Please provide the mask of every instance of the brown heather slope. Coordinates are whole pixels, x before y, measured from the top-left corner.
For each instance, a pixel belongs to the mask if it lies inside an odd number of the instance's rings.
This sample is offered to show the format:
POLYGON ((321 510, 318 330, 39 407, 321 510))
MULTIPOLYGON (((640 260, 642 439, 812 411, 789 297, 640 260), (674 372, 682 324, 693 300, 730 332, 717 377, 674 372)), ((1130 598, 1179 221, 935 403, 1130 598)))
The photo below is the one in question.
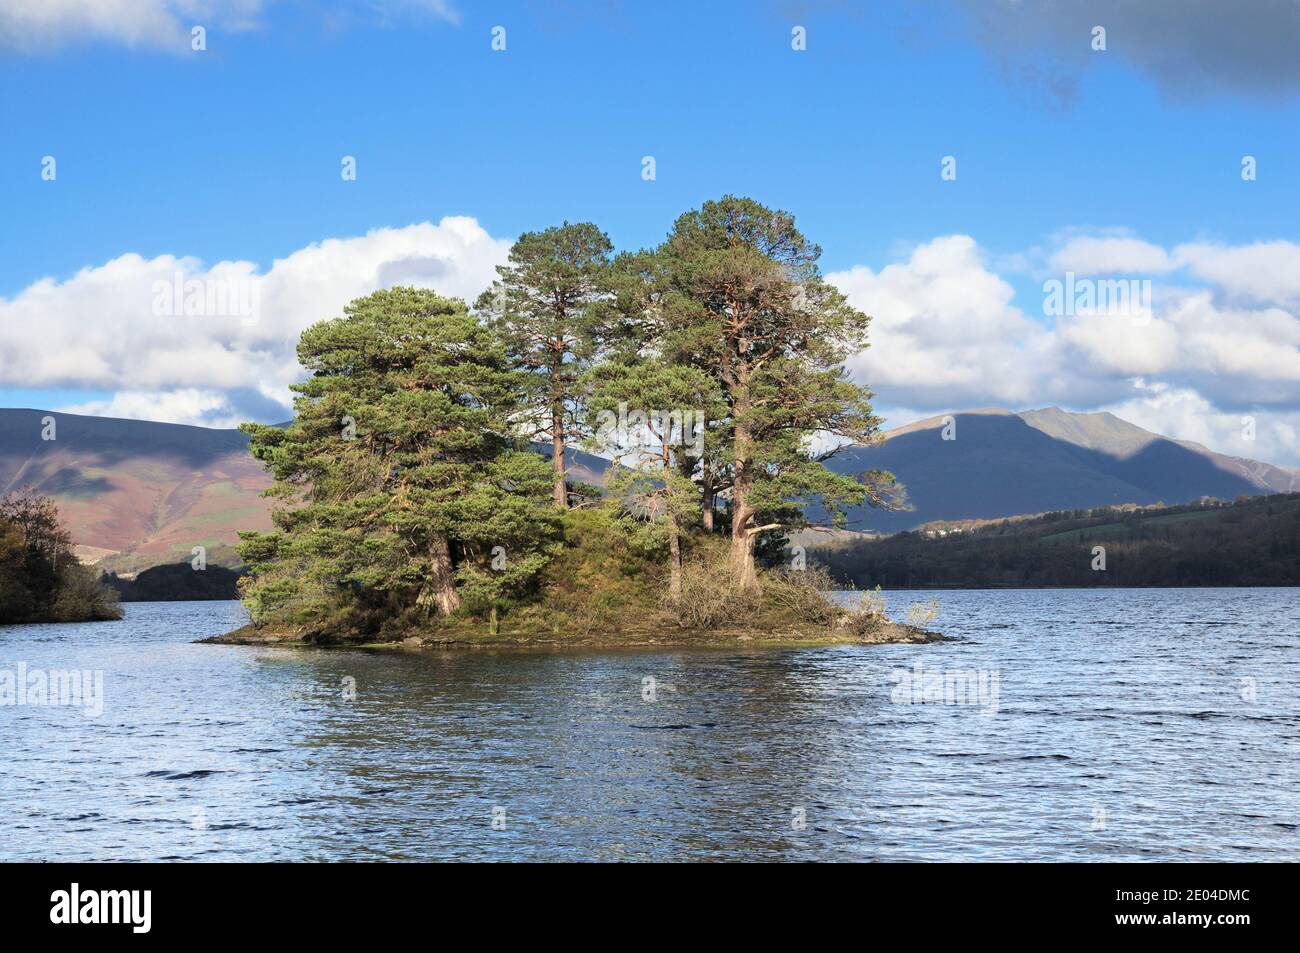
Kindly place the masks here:
MULTIPOLYGON (((260 494, 271 485, 263 466, 247 452, 248 438, 239 431, 21 409, 0 409, 0 495, 30 484, 55 499, 82 560, 128 576, 148 567, 190 560, 193 546, 204 545, 209 564, 238 567, 238 530, 270 530, 270 504, 260 494), (55 418, 55 440, 42 440, 45 417, 55 418)), ((602 484, 607 461, 578 451, 568 452, 571 480, 602 484)))
POLYGON ((55 499, 83 559, 127 574, 154 565, 190 560, 193 547, 203 545, 212 564, 234 565, 239 561, 234 549, 239 529, 270 529, 269 505, 259 494, 271 484, 262 466, 247 453, 247 439, 237 431, 39 411, 0 409, 0 494, 29 485, 55 499), (55 440, 42 440, 43 417, 56 420, 55 440))

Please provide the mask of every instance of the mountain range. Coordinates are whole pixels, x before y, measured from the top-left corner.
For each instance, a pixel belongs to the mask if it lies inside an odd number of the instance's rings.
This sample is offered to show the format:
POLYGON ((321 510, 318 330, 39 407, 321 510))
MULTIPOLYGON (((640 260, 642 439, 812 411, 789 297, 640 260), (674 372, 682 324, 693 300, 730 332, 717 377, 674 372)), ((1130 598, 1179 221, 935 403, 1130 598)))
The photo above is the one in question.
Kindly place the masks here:
MULTIPOLYGON (((993 408, 955 413, 945 440, 946 417, 934 417, 891 430, 877 447, 849 449, 828 461, 832 469, 850 474, 876 468, 893 471, 906 488, 909 508, 891 513, 862 507, 850 514, 850 530, 890 533, 938 520, 988 518, 1126 503, 1182 503, 1208 496, 1231 500, 1239 496, 1300 490, 1300 471, 1220 454, 1198 444, 1168 439, 1105 413, 1080 414, 1049 408, 1018 413, 993 408)), ((247 438, 238 431, 22 409, 0 409, 0 494, 29 485, 55 499, 83 559, 123 573, 190 559, 193 547, 203 545, 209 563, 234 565, 238 529, 270 529, 269 505, 259 494, 271 484, 262 466, 247 453, 247 438)), ((582 482, 601 483, 609 462, 591 454, 570 452, 571 477, 582 482)))
POLYGON ((1300 471, 1225 455, 1195 443, 1174 440, 1135 426, 1109 413, 1072 413, 1053 407, 1016 413, 994 407, 933 417, 888 431, 879 446, 847 449, 827 462, 832 469, 845 474, 880 468, 894 473, 906 488, 908 509, 892 512, 862 507, 850 513, 850 529, 888 533, 908 529, 932 521, 998 517, 1124 504, 1184 503, 1208 496, 1221 499, 1300 490, 1300 471))

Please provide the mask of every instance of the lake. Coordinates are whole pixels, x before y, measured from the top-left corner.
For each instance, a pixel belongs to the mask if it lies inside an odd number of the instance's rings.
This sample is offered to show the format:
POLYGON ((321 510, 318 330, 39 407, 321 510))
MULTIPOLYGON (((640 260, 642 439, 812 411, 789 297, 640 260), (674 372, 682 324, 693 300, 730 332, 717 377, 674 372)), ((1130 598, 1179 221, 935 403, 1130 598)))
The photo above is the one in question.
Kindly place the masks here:
POLYGON ((0 860, 934 860, 957 861, 1300 860, 1300 589, 967 591, 889 594, 891 613, 935 595, 942 608, 936 627, 961 641, 913 646, 574 652, 438 651, 421 654, 195 645, 192 640, 232 629, 245 619, 236 602, 127 604, 123 623, 0 627, 0 694, 22 674, 89 671, 79 706, 49 690, 0 709, 0 860))

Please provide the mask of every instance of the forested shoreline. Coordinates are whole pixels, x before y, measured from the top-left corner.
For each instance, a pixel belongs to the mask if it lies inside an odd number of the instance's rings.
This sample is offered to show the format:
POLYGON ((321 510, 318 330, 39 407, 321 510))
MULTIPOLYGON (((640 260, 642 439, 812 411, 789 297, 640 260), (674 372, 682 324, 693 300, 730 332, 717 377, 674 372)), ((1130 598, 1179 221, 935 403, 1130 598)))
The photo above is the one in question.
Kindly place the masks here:
POLYGON ((808 556, 846 585, 892 589, 1098 587, 1300 586, 1300 493, 1243 498, 1232 503, 1208 501, 1169 507, 1107 507, 996 521, 959 522, 873 540, 856 541, 810 549, 808 556))
MULTIPOLYGON (((865 346, 868 321, 819 272, 820 249, 796 229, 792 215, 729 195, 679 217, 661 246, 620 253, 593 223, 567 223, 519 237, 492 286, 471 305, 426 289, 399 287, 376 291, 302 333, 297 356, 311 376, 296 386, 294 421, 286 428, 247 423, 251 451, 272 472, 275 532, 241 534, 248 574, 240 585, 255 626, 296 627, 315 636, 396 639, 418 632, 508 625, 549 632, 622 624, 699 630, 780 624, 826 628, 846 624, 819 594, 831 584, 789 551, 787 534, 810 525, 805 506, 815 499, 836 524, 849 504, 892 505, 896 490, 890 473, 835 474, 823 462, 840 448, 879 439, 869 391, 849 380, 842 361, 865 346), (565 450, 580 447, 614 459, 603 493, 572 482, 564 468, 565 450), (550 459, 528 449, 531 441, 550 447, 550 459)), ((875 606, 855 627, 885 621, 875 606)))

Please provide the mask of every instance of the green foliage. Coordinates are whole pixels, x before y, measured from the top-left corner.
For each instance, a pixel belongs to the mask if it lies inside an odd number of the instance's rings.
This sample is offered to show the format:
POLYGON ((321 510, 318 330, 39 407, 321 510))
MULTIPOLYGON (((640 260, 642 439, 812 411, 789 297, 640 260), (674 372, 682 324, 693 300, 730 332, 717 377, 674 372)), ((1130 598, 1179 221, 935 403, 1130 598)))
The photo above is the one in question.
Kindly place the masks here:
POLYGON ((591 360, 597 355, 602 339, 600 331, 601 310, 596 306, 610 296, 610 265, 613 248, 607 236, 591 223, 564 223, 560 226, 522 234, 512 247, 507 264, 497 268, 499 279, 477 299, 475 310, 496 330, 514 360, 538 374, 541 380, 531 381, 523 399, 537 401, 539 407, 549 410, 551 387, 558 384, 567 397, 584 366, 562 367, 566 362, 591 360))
POLYGON ((880 422, 872 412, 869 391, 849 380, 842 361, 865 346, 869 317, 850 306, 844 296, 823 278, 817 264, 821 251, 798 231, 790 214, 769 209, 750 199, 727 196, 680 217, 658 253, 663 353, 673 361, 698 367, 718 383, 728 407, 719 424, 723 439, 719 465, 730 473, 718 483, 729 487, 735 570, 752 574, 754 537, 764 531, 805 526, 804 507, 817 498, 839 522, 847 505, 887 502, 888 475, 870 474, 865 480, 834 474, 823 462, 841 446, 874 442, 880 422), (825 453, 812 453, 814 438, 828 445, 825 453))
POLYGON ((508 264, 497 268, 499 279, 476 300, 475 309, 501 338, 513 367, 524 371, 512 420, 531 439, 544 439, 552 445, 555 501, 563 507, 567 500, 562 457, 565 447, 582 433, 583 373, 599 355, 603 341, 600 306, 610 295, 609 269, 612 246, 607 236, 591 223, 565 224, 521 236, 511 248, 508 264))
POLYGON ((549 498, 550 470, 544 460, 521 448, 508 423, 524 386, 498 335, 469 313, 462 302, 419 289, 396 288, 351 303, 342 317, 322 322, 303 332, 298 359, 313 375, 296 387, 295 419, 287 429, 247 424, 253 454, 267 464, 277 482, 267 494, 283 503, 274 513, 275 534, 242 534, 241 554, 251 569, 243 589, 254 619, 330 620, 340 613, 358 626, 415 608, 446 614, 460 605, 453 579, 459 577, 479 611, 524 595, 558 536, 558 518, 540 505, 549 498), (500 545, 507 554, 504 571, 491 571, 491 549, 500 545))
POLYGON ((690 366, 670 364, 658 358, 645 357, 597 366, 588 376, 588 411, 600 422, 589 445, 611 456, 617 466, 611 468, 607 491, 633 517, 662 525, 670 560, 670 589, 675 596, 680 592, 681 530, 699 514, 700 494, 692 477, 695 459, 690 450, 702 441, 705 424, 724 412, 723 398, 715 383, 704 373, 690 366))
POLYGON ((564 520, 564 545, 544 574, 539 607, 549 629, 586 635, 601 628, 616 627, 636 616, 647 607, 653 610, 663 589, 665 541, 646 531, 648 525, 619 513, 614 505, 605 505, 593 508, 569 511, 564 520))

